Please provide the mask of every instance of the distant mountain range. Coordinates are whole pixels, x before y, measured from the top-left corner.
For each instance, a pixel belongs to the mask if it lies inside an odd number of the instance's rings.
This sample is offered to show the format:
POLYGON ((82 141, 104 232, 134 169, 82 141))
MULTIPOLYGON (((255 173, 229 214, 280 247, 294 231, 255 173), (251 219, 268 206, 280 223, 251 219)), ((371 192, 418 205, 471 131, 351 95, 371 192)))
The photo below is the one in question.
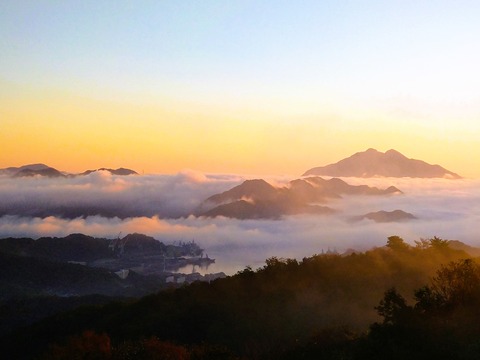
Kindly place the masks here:
MULTIPOLYGON (((384 153, 371 148, 363 152, 359 152, 347 158, 341 160, 335 163, 319 167, 315 167, 306 171, 302 176, 321 176, 344 177, 361 177, 365 178, 374 177, 400 177, 423 178, 438 178, 461 179, 461 176, 438 165, 429 164, 421 160, 410 159, 394 149, 389 150, 384 153)), ((123 168, 114 169, 108 168, 101 168, 93 170, 87 170, 78 174, 73 174, 61 171, 44 164, 31 164, 18 167, 12 167, 0 169, 0 174, 5 174, 14 177, 30 177, 34 176, 57 177, 68 177, 88 175, 97 171, 107 171, 114 175, 139 175, 134 170, 123 168)), ((248 206, 244 203, 243 208, 248 206)))
POLYGON ((459 179, 462 177, 438 165, 432 165, 420 160, 410 159, 406 157, 396 150, 391 149, 383 153, 371 148, 363 152, 358 152, 351 156, 336 163, 320 167, 313 168, 305 172, 302 176, 314 176, 357 177, 401 177, 424 178, 440 178, 459 179))
POLYGON ((88 175, 94 172, 101 171, 107 171, 114 175, 126 176, 131 175, 138 175, 138 173, 133 170, 124 168, 113 169, 107 168, 101 168, 99 169, 93 170, 89 170, 77 175, 88 175))
POLYGON ((0 169, 0 174, 8 175, 14 177, 30 177, 38 175, 38 176, 55 177, 65 177, 65 174, 55 169, 44 164, 31 164, 18 167, 11 167, 3 169, 0 169))
POLYGON ((393 186, 383 190, 365 185, 353 186, 338 178, 326 180, 319 177, 292 180, 287 186, 279 188, 274 187, 262 179, 248 180, 230 190, 212 196, 205 200, 197 210, 195 215, 210 217, 223 216, 232 218, 245 219, 279 218, 284 215, 307 214, 333 214, 336 210, 323 205, 330 199, 340 198, 344 195, 389 195, 402 193, 399 189, 393 186))
POLYGON ((360 221, 365 219, 374 221, 378 223, 395 222, 401 222, 418 219, 413 214, 406 212, 402 210, 386 211, 383 210, 375 212, 371 212, 364 215, 353 217, 350 221, 360 221))
POLYGON ((54 178, 67 177, 83 176, 88 175, 94 172, 101 171, 107 171, 114 175, 119 175, 123 176, 130 175, 138 175, 138 173, 133 170, 128 169, 124 168, 113 169, 107 168, 101 168, 94 170, 88 170, 82 173, 78 174, 74 174, 66 172, 60 171, 52 167, 48 166, 44 164, 39 163, 37 164, 31 164, 18 167, 12 167, 0 169, 0 174, 7 175, 13 177, 26 177, 41 176, 54 178))

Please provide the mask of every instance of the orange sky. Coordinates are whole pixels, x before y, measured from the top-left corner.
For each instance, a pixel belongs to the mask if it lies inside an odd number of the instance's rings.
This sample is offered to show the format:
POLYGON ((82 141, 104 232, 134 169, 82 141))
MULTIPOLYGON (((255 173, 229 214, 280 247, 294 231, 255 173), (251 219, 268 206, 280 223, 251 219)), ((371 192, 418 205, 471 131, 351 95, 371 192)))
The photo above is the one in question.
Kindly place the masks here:
POLYGON ((456 2, 378 1, 347 2, 306 0, 301 3, 271 1, 171 1, 141 2, 141 6, 111 2, 31 2, 4 0, 0 4, 0 168, 42 162, 59 169, 74 172, 101 167, 128 167, 137 171, 171 173, 188 167, 199 171, 297 176, 312 167, 331 163, 371 147, 384 152, 392 147, 408 157, 439 164, 466 177, 480 177, 480 168, 477 157, 480 152, 480 51, 479 2, 465 1, 456 2))
POLYGON ((17 166, 29 163, 42 162, 64 171, 76 172, 99 167, 127 167, 144 173, 171 173, 187 168, 208 172, 217 172, 298 176, 309 168, 335 162, 356 152, 372 147, 382 151, 395 148, 409 157, 421 159, 431 163, 438 163, 452 171, 468 177, 479 177, 480 170, 472 153, 480 153, 477 133, 428 122, 416 123, 414 118, 405 117, 400 122, 394 115, 386 113, 369 113, 360 107, 343 111, 328 106, 311 108, 309 113, 295 110, 295 104, 277 103, 278 108, 267 109, 239 104, 204 104, 172 99, 163 99, 156 104, 146 102, 97 100, 55 91, 26 91, 18 88, 0 100, 1 122, 0 142, 2 146, 0 157, 0 167, 17 166))

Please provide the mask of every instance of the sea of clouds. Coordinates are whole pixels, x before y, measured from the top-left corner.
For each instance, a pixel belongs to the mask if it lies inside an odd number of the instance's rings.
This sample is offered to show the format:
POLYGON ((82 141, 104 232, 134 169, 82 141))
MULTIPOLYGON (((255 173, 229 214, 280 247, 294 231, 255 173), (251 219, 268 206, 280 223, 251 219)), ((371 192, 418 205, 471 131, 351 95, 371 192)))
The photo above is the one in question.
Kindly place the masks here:
MULTIPOLYGON (((399 235, 412 245, 414 240, 436 236, 446 239, 457 239, 473 246, 480 246, 480 234, 477 229, 480 219, 480 180, 411 179, 407 178, 378 178, 368 179, 344 178, 349 184, 363 184, 385 188, 392 185, 402 190, 405 194, 390 196, 351 196, 329 202, 328 206, 338 210, 337 215, 325 216, 303 215, 289 216, 279 220, 242 220, 223 218, 198 218, 190 214, 209 196, 230 189, 250 177, 228 174, 204 174, 192 171, 183 171, 177 174, 169 175, 117 176, 101 170, 87 176, 63 179, 35 178, 11 178, 0 175, 0 237, 20 237, 65 236, 71 233, 82 233, 99 237, 114 238, 120 233, 143 233, 167 243, 196 240, 216 260, 216 269, 232 273, 249 265, 253 267, 261 266, 265 259, 272 256, 298 258, 329 250, 342 252, 348 249, 364 250, 376 246, 384 246, 389 235, 399 235), (391 211, 399 208, 414 215, 419 219, 401 223, 378 223, 368 220, 353 223, 348 221, 350 217, 381 210, 391 211)), ((286 186, 287 178, 271 178, 266 180, 278 186, 286 186)))

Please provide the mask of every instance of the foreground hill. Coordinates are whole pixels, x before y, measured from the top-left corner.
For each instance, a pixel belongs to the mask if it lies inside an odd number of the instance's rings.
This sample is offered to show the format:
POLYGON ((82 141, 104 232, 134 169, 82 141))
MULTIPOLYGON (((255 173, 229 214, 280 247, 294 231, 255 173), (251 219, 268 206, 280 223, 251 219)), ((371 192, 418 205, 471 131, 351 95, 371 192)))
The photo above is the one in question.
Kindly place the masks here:
POLYGON ((29 238, 8 238, 0 239, 0 252, 43 259, 52 261, 63 262, 80 262, 89 263, 101 259, 117 259, 121 250, 123 256, 138 255, 144 255, 167 254, 167 246, 161 242, 151 237, 141 234, 129 234, 122 238, 114 239, 97 238, 78 233, 76 234, 71 234, 65 237, 42 237, 36 240, 29 238))
MULTIPOLYGON (((165 286, 165 279, 177 268, 194 261, 203 254, 203 250, 195 242, 167 245, 147 235, 134 233, 115 239, 96 238, 82 234, 72 234, 62 238, 52 237, 43 237, 36 240, 29 238, 10 238, 0 239, 0 302, 14 298, 37 296, 81 296, 95 294, 110 296, 140 296, 157 291, 165 286)), ((199 258, 204 261, 209 259, 199 258)))
POLYGON ((112 296, 139 296, 160 290, 164 284, 164 280, 160 278, 146 277, 136 275, 132 272, 126 279, 122 279, 110 271, 100 268, 93 268, 81 265, 51 261, 37 258, 13 255, 0 252, 0 303, 15 298, 41 296, 58 296, 63 297, 96 294, 112 296))
POLYGON ((188 263, 202 260, 207 262, 208 258, 202 258, 203 250, 194 242, 181 242, 176 245, 163 243, 155 238, 142 234, 135 233, 114 239, 96 238, 79 233, 61 237, 43 237, 36 240, 29 238, 8 238, 0 239, 0 253, 33 259, 44 260, 57 263, 73 263, 80 264, 86 267, 104 268, 114 272, 125 269, 133 269, 137 272, 146 273, 154 273, 162 275, 166 271, 171 271, 188 263))
POLYGON ((392 149, 384 153, 378 151, 374 149, 369 149, 363 152, 359 152, 351 156, 336 163, 320 167, 316 167, 306 171, 303 176, 319 175, 349 177, 365 177, 365 178, 378 176, 385 177, 401 177, 424 178, 440 178, 461 179, 459 175, 448 170, 438 165, 432 165, 420 160, 410 159, 406 157, 397 151, 392 149))
MULTIPOLYGON (((129 359, 128 354, 137 353, 136 359, 166 358, 183 359, 308 359, 401 358, 382 353, 383 349, 389 343, 387 334, 381 331, 382 341, 376 349, 375 339, 361 338, 368 325, 384 316, 387 321, 392 321, 391 312, 407 308, 400 297, 386 298, 378 313, 374 309, 387 289, 394 287, 400 292, 409 294, 427 284, 441 265, 467 258, 468 254, 461 250, 451 249, 449 241, 436 238, 418 241, 415 246, 410 246, 397 236, 391 236, 385 247, 346 256, 328 254, 309 257, 301 260, 269 258, 264 267, 255 271, 248 268, 234 276, 209 283, 196 283, 180 289, 158 293, 130 303, 114 303, 101 307, 82 308, 72 312, 44 320, 26 329, 19 330, 0 339, 3 353, 17 359, 37 357, 47 352, 47 359, 57 358, 61 354, 86 358, 107 359, 129 359), (354 357, 356 351, 376 351, 376 356, 354 357), (366 341, 368 345, 358 350, 361 341, 366 341), (80 344, 90 344, 87 348, 80 344)), ((390 336, 402 334, 400 330, 390 336)))
POLYGON ((247 219, 278 218, 284 215, 307 214, 332 214, 336 210, 318 203, 326 203, 331 199, 340 198, 345 195, 363 195, 382 196, 403 193, 397 188, 392 186, 386 189, 380 189, 363 185, 353 186, 338 178, 327 180, 318 177, 292 180, 287 186, 278 188, 273 186, 262 179, 248 180, 230 190, 212 196, 205 200, 197 211, 197 215, 210 217, 223 216, 232 218, 247 219))
MULTIPOLYGON (((194 242, 167 245, 151 237, 141 234, 133 233, 113 240, 93 237, 81 234, 72 234, 62 238, 44 237, 37 240, 29 238, 10 238, 0 239, 0 334, 50 315, 85 304, 99 304, 108 302, 115 298, 140 297, 174 285, 166 283, 166 279, 177 269, 194 261, 215 261, 201 256, 204 251, 194 242)), ((218 274, 204 277, 193 274, 178 274, 177 277, 186 276, 184 283, 199 280, 209 280, 222 275, 218 274)))

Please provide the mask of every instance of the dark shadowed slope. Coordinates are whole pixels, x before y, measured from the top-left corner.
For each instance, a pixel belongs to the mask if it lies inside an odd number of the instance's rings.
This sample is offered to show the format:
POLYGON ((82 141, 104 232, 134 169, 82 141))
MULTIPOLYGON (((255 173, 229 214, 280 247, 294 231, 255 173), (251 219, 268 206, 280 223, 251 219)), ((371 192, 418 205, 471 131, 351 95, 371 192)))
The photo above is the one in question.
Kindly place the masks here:
POLYGON ((34 176, 57 177, 65 177, 65 175, 56 169, 43 164, 29 164, 31 165, 26 165, 19 167, 12 167, 0 170, 0 174, 4 174, 15 177, 30 177, 34 176))
POLYGON ((246 180, 241 184, 229 190, 219 194, 214 195, 208 198, 205 202, 210 202, 214 204, 223 204, 242 199, 253 199, 257 200, 270 201, 275 200, 278 195, 278 190, 264 180, 262 179, 256 179, 252 180, 246 180))
MULTIPOLYGON (((443 351, 442 345, 453 332, 449 331, 437 332, 446 324, 450 326, 453 316, 446 316, 438 321, 409 321, 412 311, 401 311, 407 308, 401 298, 392 298, 375 309, 386 290, 395 287, 399 293, 413 293, 415 289, 424 289, 414 295, 423 295, 424 300, 441 300, 439 296, 429 298, 425 295, 434 294, 423 286, 435 275, 440 265, 469 257, 465 252, 450 248, 448 241, 436 238, 420 241, 411 246, 398 236, 390 236, 386 246, 348 255, 325 254, 306 257, 301 260, 272 258, 266 260, 266 265, 255 271, 247 268, 233 276, 208 283, 197 283, 174 290, 166 291, 127 303, 114 303, 101 307, 88 307, 47 319, 30 327, 17 330, 0 338, 4 359, 34 359, 53 348, 53 344, 66 345, 66 337, 79 335, 92 328, 99 334, 108 334, 112 345, 107 346, 113 353, 117 344, 130 344, 136 340, 153 336, 191 349, 198 345, 210 345, 217 353, 198 353, 204 356, 140 356, 125 352, 123 357, 97 356, 88 348, 75 347, 68 358, 111 359, 296 359, 478 359, 478 340, 480 332, 478 325, 478 296, 472 304, 477 310, 473 313, 456 312, 457 317, 468 315, 469 323, 475 324, 476 332, 470 337, 472 356, 430 356, 411 347, 412 342, 423 343, 429 339, 443 351), (359 336, 369 336, 368 325, 379 320, 378 315, 385 309, 384 313, 392 314, 385 325, 385 333, 378 333, 378 327, 370 329, 383 337, 372 338, 375 352, 359 353, 356 357, 352 352, 337 351, 336 345, 348 339, 361 350, 369 350, 361 345, 359 336), (390 337, 407 336, 401 348, 389 342, 390 337), (313 353, 302 351, 310 341, 318 350, 313 353), (392 330, 392 323, 401 316, 405 320, 392 330), (413 325, 421 330, 411 334, 404 330, 413 325), (349 334, 348 338, 336 336, 336 329, 343 329, 342 334, 349 334), (402 349, 409 349, 408 357, 403 357, 402 349), (292 355, 286 356, 291 349, 298 349, 292 355), (392 352, 384 352, 383 348, 391 348, 392 352)), ((480 284, 478 272, 460 272, 461 274, 475 275, 475 283, 455 280, 453 284, 464 290, 473 289, 477 292, 480 284), (463 284, 474 285, 467 288, 463 284)), ((428 315, 447 314, 450 308, 431 307, 428 315)), ((451 328, 462 334, 465 327, 451 328)), ((434 302, 424 301, 421 310, 434 302)), ((52 356, 47 359, 61 358, 52 356)))
POLYGON ((377 176, 388 177, 438 178, 442 178, 461 179, 459 175, 448 170, 438 165, 432 165, 420 160, 410 159, 393 149, 383 153, 373 149, 369 149, 363 152, 359 152, 351 156, 336 163, 321 167, 315 167, 305 172, 302 176, 316 175, 320 175, 350 177, 373 177, 377 176))
POLYGON ((50 168, 50 167, 44 164, 39 163, 37 164, 31 164, 18 167, 10 167, 2 169, 0 169, 0 174, 14 175, 20 171, 25 170, 30 170, 35 171, 44 170, 50 168))
POLYGON ((205 200, 197 210, 195 214, 210 217, 223 216, 232 218, 245 219, 279 218, 284 215, 307 214, 333 214, 335 210, 326 206, 320 206, 319 203, 326 203, 329 199, 340 198, 344 195, 390 195, 403 193, 397 188, 392 186, 384 190, 364 185, 353 186, 340 179, 335 178, 328 180, 317 177, 304 178, 291 181, 288 186, 277 188, 260 179, 246 181, 240 185, 222 193, 214 195, 205 200))

